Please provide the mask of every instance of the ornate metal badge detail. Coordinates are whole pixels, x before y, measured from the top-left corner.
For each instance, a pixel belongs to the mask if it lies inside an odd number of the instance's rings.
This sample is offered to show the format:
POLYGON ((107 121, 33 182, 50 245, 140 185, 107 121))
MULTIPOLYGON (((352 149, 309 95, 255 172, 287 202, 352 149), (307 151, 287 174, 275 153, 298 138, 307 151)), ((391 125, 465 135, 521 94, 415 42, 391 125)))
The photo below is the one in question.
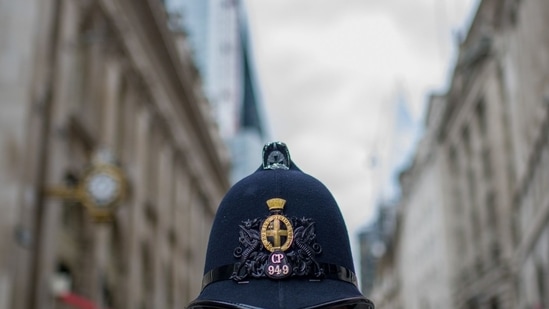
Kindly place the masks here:
POLYGON ((239 239, 241 245, 234 250, 234 256, 240 260, 235 265, 231 279, 238 281, 251 277, 255 278, 268 277, 274 279, 281 279, 291 276, 311 276, 317 278, 323 277, 323 271, 315 259, 316 255, 320 254, 322 250, 320 245, 316 241, 316 236, 314 228, 314 223, 311 219, 303 218, 299 219, 286 217, 282 212, 286 201, 277 197, 266 201, 271 215, 264 219, 257 218, 253 220, 244 221, 240 226, 239 239))
POLYGON ((265 145, 263 149, 263 169, 267 169, 276 170, 278 169, 287 170, 290 168, 291 162, 289 150, 285 144, 281 142, 274 142, 265 145))
POLYGON ((272 215, 270 216, 263 222, 261 230, 261 239, 262 243, 267 250, 271 252, 278 251, 286 251, 290 246, 293 240, 293 228, 290 220, 283 215, 278 213, 283 210, 285 204, 285 200, 277 198, 268 200, 267 203, 272 215))

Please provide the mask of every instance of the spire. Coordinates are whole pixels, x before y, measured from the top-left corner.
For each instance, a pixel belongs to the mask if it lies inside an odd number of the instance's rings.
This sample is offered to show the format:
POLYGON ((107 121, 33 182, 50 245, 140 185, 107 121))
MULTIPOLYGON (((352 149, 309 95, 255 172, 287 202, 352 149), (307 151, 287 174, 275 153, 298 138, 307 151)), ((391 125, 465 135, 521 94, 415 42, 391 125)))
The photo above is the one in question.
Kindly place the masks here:
POLYGON ((244 76, 243 99, 240 121, 240 126, 245 129, 255 129, 259 135, 263 137, 264 135, 264 131, 258 107, 259 101, 258 95, 256 92, 251 65, 252 59, 250 59, 247 43, 243 37, 243 72, 244 76))

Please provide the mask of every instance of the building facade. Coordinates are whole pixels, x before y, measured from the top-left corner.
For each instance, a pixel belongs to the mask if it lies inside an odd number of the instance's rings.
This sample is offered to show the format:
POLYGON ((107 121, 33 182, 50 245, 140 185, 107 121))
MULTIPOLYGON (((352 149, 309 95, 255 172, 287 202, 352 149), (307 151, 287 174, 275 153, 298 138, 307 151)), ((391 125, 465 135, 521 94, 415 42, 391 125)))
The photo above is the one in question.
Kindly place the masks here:
POLYGON ((502 32, 501 39, 503 47, 498 54, 501 66, 505 100, 508 109, 509 127, 512 143, 511 161, 513 180, 510 185, 513 195, 511 227, 514 247, 510 265, 513 276, 518 308, 549 308, 549 192, 546 188, 549 184, 549 78, 547 74, 549 67, 549 39, 546 30, 549 25, 549 2, 532 0, 530 1, 507 1, 506 6, 505 17, 502 22, 502 32))
MULTIPOLYGON (((548 88, 549 38, 544 32, 548 25, 549 4, 542 0, 504 1, 483 0, 480 5, 467 35, 461 44, 459 56, 447 93, 433 97, 430 103, 426 132, 412 167, 404 173, 401 182, 403 194, 399 207, 398 243, 379 270, 379 274, 396 273, 391 281, 405 307, 433 283, 446 291, 446 302, 440 303, 428 297, 410 308, 491 308, 544 308, 549 306, 549 237, 549 194, 543 189, 549 182, 547 170, 549 153, 547 132, 549 120, 548 88), (431 275, 423 267, 440 269, 431 275), (419 271, 422 281, 413 281, 419 271), (408 228, 407 222, 415 223, 416 227, 408 228), (438 274, 445 274, 443 281, 438 274), (433 250, 439 243, 439 250, 433 250)), ((378 304, 387 302, 387 278, 380 278, 374 288, 374 293, 383 299, 372 299, 378 304)))
POLYGON ((360 276, 362 292, 366 295, 372 295, 375 280, 383 280, 383 292, 378 289, 374 292, 388 295, 385 303, 380 305, 389 308, 398 308, 399 301, 396 290, 399 286, 393 279, 396 273, 387 267, 393 263, 387 260, 389 256, 396 257, 393 249, 398 241, 396 229, 396 223, 400 206, 403 202, 400 198, 402 193, 399 184, 401 171, 407 168, 411 163, 417 143, 420 138, 423 124, 413 117, 403 87, 397 87, 393 98, 387 104, 393 117, 382 126, 383 136, 374 146, 371 167, 375 172, 378 186, 376 200, 377 214, 373 221, 362 229, 358 235, 360 250, 360 276), (387 273, 381 274, 385 269, 387 273))
POLYGON ((391 245, 395 224, 394 220, 397 216, 393 213, 396 209, 395 205, 388 202, 379 206, 377 215, 373 222, 361 230, 358 234, 358 239, 360 254, 360 279, 361 291, 366 295, 371 295, 372 290, 378 266, 379 258, 386 253, 387 247, 391 245))
POLYGON ((419 145, 418 150, 413 167, 400 177, 403 184, 403 195, 399 205, 400 229, 398 253, 394 259, 399 266, 401 276, 399 281, 400 291, 403 301, 402 308, 446 308, 447 303, 451 303, 450 276, 449 270, 450 258, 448 250, 448 238, 446 208, 439 206, 444 204, 444 191, 440 182, 442 159, 423 150, 432 149, 432 140, 427 134, 419 145))
POLYGON ((212 112, 231 157, 231 184, 255 171, 260 163, 257 158, 264 144, 270 141, 268 126, 256 73, 245 0, 210 0, 206 1, 186 0, 167 0, 166 4, 174 21, 172 29, 176 32, 181 31, 188 34, 188 48, 196 62, 206 96, 212 107, 212 112))
MULTIPOLYGON (((204 257, 210 228, 218 204, 229 185, 229 157, 202 89, 196 67, 189 52, 177 47, 182 37, 174 38, 163 2, 152 0, 99 0, 85 1, 63 0, 17 1, 0 0, 0 210, 0 308, 78 308, 90 303, 107 308, 183 308, 200 290, 204 257), (83 206, 81 195, 66 195, 86 181, 86 170, 99 158, 104 160, 109 152, 128 187, 108 220, 94 220, 92 209, 83 206)), ((109 185, 98 181, 93 187, 98 193, 97 202, 109 192, 109 185)))

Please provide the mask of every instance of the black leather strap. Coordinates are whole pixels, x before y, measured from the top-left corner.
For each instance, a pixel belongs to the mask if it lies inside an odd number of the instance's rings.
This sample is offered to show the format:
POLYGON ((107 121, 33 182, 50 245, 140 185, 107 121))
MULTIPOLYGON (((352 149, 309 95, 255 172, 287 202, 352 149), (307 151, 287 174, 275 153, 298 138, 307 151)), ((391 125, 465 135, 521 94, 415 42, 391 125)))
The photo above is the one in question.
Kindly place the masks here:
POLYGON ((233 273, 234 268, 234 264, 229 264, 220 267, 214 268, 204 275, 202 282, 202 289, 203 289, 208 285, 211 283, 222 280, 229 280, 233 273))
MULTIPOLYGON (((343 281, 351 283, 357 286, 357 279, 355 273, 349 269, 345 267, 333 264, 325 263, 320 263, 320 266, 323 270, 324 274, 320 277, 311 276, 299 277, 304 279, 315 280, 330 279, 343 281)), ((234 270, 235 264, 229 264, 222 266, 218 267, 211 270, 204 275, 202 282, 202 290, 208 285, 214 282, 224 280, 230 280, 234 270)), ((252 279, 262 279, 267 277, 256 278, 252 277, 252 279)), ((291 278, 297 278, 295 277, 288 277, 291 278)), ((245 282, 244 280, 239 282, 245 282)))

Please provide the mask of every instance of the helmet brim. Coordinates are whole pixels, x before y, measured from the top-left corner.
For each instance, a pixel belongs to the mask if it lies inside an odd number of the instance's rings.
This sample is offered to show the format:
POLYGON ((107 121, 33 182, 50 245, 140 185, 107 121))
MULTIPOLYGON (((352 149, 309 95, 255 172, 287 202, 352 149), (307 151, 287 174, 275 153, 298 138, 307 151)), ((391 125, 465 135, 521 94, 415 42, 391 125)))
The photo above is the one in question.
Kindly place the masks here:
POLYGON ((224 308, 247 309, 259 308, 268 309, 275 308, 294 309, 333 308, 350 306, 357 309, 374 309, 374 304, 360 293, 356 286, 350 283, 337 280, 325 279, 320 281, 286 280, 275 281, 267 279, 251 280, 246 283, 238 283, 231 280, 220 281, 207 286, 193 302, 189 304, 188 309, 224 308))

